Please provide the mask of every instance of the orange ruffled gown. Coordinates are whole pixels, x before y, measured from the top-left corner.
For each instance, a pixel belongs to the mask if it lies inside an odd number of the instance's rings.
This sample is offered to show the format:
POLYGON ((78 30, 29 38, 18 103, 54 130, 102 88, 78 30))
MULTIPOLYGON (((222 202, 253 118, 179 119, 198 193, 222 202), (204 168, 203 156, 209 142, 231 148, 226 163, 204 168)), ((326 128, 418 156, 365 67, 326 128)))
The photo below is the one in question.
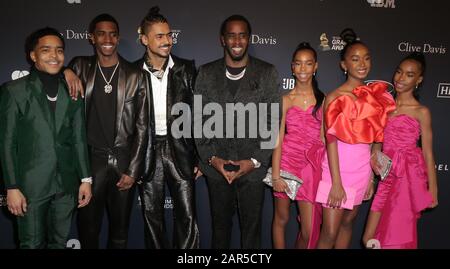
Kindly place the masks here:
MULTIPOLYGON (((348 193, 349 189, 353 189, 356 193, 353 205, 356 206, 361 204, 369 182, 371 170, 370 163, 370 144, 374 142, 383 142, 383 130, 387 123, 389 113, 395 109, 395 102, 391 95, 387 92, 387 85, 384 83, 374 83, 367 86, 360 86, 355 88, 352 92, 356 97, 356 99, 348 95, 343 95, 338 97, 329 104, 325 116, 325 123, 327 127, 326 137, 328 141, 337 141, 341 180, 345 191, 348 193)), ((331 183, 332 181, 327 155, 326 154, 322 164, 322 180, 331 183)))

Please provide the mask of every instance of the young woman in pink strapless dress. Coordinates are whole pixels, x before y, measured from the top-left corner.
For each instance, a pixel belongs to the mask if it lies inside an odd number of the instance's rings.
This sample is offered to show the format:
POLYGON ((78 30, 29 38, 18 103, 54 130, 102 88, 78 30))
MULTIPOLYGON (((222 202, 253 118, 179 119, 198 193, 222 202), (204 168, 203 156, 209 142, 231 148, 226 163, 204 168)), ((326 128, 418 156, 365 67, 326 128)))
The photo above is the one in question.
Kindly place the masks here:
MULTIPOLYGON (((363 238, 364 244, 369 248, 378 248, 417 249, 417 221, 422 210, 436 207, 438 203, 437 184, 434 159, 432 149, 432 140, 431 117, 429 109, 418 102, 417 97, 417 90, 422 81, 425 68, 425 60, 423 54, 413 53, 402 60, 395 73, 394 80, 397 107, 395 111, 391 114, 384 132, 383 152, 393 161, 390 173, 385 180, 379 182, 378 188, 371 209, 363 238), (416 145, 421 136, 421 148, 416 145), (368 241, 373 238, 377 241, 368 241)), ((373 165, 378 165, 375 161, 373 165)))
POLYGON ((303 183, 296 195, 301 229, 296 242, 296 248, 315 248, 320 229, 321 217, 321 206, 315 203, 315 197, 318 183, 321 177, 321 163, 324 152, 324 145, 321 139, 322 112, 321 105, 325 96, 318 88, 315 76, 318 64, 316 51, 307 43, 301 43, 294 52, 292 62, 292 71, 295 78, 295 87, 287 95, 283 96, 283 113, 280 132, 277 143, 277 147, 274 149, 272 161, 274 197, 274 216, 272 230, 274 248, 285 248, 285 227, 288 221, 291 201, 285 192, 287 185, 280 177, 280 170, 288 172, 303 180, 303 183))
POLYGON ((393 98, 386 90, 386 84, 376 83, 366 86, 364 82, 370 70, 371 64, 370 54, 366 45, 356 39, 356 34, 350 29, 345 29, 341 35, 346 44, 341 53, 341 66, 347 76, 346 82, 328 95, 324 103, 325 117, 325 134, 327 146, 327 153, 322 164, 323 172, 321 186, 328 185, 329 189, 319 189, 316 201, 323 201, 323 222, 317 248, 348 248, 351 241, 353 222, 358 212, 359 206, 363 200, 370 199, 373 193, 373 186, 370 182, 373 177, 370 164, 371 145, 376 142, 381 142, 383 138, 383 129, 387 121, 387 114, 395 109, 395 104, 393 98), (345 204, 347 209, 340 207, 345 204))

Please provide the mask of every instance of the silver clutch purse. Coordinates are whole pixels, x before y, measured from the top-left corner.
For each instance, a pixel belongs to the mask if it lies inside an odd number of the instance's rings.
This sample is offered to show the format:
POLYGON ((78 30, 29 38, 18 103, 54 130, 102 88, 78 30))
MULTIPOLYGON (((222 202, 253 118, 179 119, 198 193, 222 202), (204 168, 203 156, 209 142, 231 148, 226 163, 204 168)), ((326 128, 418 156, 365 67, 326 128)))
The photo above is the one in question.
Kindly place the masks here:
MULTIPOLYGON (((303 183, 303 180, 292 174, 286 171, 280 170, 280 175, 281 179, 285 181, 288 187, 286 191, 287 196, 292 200, 295 200, 298 190, 303 183)), ((273 188, 272 183, 272 168, 270 167, 264 179, 263 180, 264 183, 273 188)))
POLYGON ((385 154, 380 151, 378 151, 377 154, 377 162, 379 163, 381 167, 379 169, 377 168, 379 174, 381 178, 381 180, 384 180, 388 175, 390 171, 392 164, 392 160, 385 154))

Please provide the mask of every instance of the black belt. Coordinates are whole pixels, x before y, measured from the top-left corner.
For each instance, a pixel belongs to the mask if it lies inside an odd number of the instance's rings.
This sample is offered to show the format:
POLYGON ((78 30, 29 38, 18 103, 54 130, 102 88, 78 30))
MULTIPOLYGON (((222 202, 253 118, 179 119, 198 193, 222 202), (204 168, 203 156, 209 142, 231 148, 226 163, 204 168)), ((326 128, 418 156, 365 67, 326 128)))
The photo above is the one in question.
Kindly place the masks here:
POLYGON ((156 135, 155 138, 155 142, 158 143, 162 143, 166 141, 167 139, 167 135, 156 135))

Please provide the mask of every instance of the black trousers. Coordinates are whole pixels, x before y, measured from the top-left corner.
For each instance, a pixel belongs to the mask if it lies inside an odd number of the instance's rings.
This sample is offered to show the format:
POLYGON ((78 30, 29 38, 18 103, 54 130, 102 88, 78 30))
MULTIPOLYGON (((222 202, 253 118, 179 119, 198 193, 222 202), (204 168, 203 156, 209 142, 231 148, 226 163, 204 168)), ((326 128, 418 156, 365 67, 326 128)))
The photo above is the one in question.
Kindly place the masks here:
POLYGON ((121 174, 115 166, 108 162, 108 157, 101 154, 96 153, 91 150, 91 166, 93 177, 92 191, 93 195, 91 201, 87 206, 80 209, 78 215, 78 229, 81 246, 84 249, 99 249, 99 236, 101 229, 105 208, 108 215, 109 225, 109 233, 108 237, 107 248, 114 249, 123 249, 127 247, 129 225, 131 212, 135 190, 135 185, 126 191, 119 191, 116 185, 121 178, 121 174))
POLYGON ((165 136, 157 136, 156 143, 156 166, 152 178, 145 180, 139 187, 144 220, 145 243, 147 248, 152 249, 157 249, 170 248, 166 233, 164 212, 165 192, 165 183, 167 182, 172 199, 173 205, 174 228, 173 235, 173 247, 183 249, 194 249, 199 248, 199 233, 196 220, 195 199, 195 182, 193 178, 183 178, 177 169, 171 154, 168 142, 165 136))
POLYGON ((233 224, 232 222, 233 216, 238 210, 241 236, 241 247, 245 249, 257 249, 261 247, 261 220, 264 197, 264 184, 261 178, 253 176, 253 178, 251 173, 234 181, 230 184, 223 178, 207 177, 207 181, 212 217, 212 249, 229 249, 230 245, 233 224))

